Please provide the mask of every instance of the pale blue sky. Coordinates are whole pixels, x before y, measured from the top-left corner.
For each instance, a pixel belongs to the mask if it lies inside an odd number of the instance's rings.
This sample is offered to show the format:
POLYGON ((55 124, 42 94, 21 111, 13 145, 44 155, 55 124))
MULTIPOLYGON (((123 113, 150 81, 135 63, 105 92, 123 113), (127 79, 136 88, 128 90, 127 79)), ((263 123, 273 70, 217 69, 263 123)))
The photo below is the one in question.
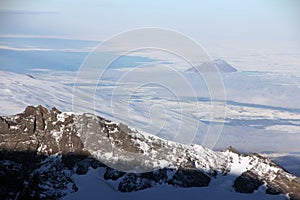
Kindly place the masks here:
POLYGON ((61 1, 56 0, 36 1, 32 1, 0 0, 0 4, 1 8, 0 13, 0 35, 42 35, 86 39, 102 40, 110 36, 126 30, 141 27, 158 27, 172 29, 183 33, 199 41, 212 40, 251 40, 258 41, 263 40, 278 41, 276 40, 289 41, 300 40, 299 21, 300 2, 296 0, 248 0, 240 1, 236 0, 222 1, 213 0, 211 1, 173 1, 169 0, 161 1, 113 1, 103 0, 73 1, 69 0, 61 1))

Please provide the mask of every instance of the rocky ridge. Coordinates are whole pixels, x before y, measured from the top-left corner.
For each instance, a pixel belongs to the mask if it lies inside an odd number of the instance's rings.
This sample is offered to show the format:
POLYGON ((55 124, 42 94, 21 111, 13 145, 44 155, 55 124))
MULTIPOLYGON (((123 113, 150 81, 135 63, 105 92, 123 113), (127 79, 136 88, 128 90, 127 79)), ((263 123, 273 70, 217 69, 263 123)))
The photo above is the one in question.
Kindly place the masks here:
POLYGON ((155 136, 132 129, 123 124, 115 123, 100 117, 90 114, 77 115, 70 113, 63 113, 54 108, 49 111, 42 106, 28 106, 24 112, 16 115, 0 117, 0 199, 59 199, 70 193, 74 193, 79 189, 72 178, 74 174, 85 175, 91 168, 95 169, 100 168, 104 170, 103 179, 108 181, 113 189, 123 192, 131 192, 166 184, 176 187, 208 187, 212 185, 224 185, 234 191, 244 193, 252 193, 261 187, 266 187, 266 193, 274 195, 281 194, 287 195, 292 199, 300 199, 300 182, 299 178, 289 173, 272 161, 257 154, 241 154, 232 148, 219 152, 210 150, 199 145, 185 145, 161 139, 155 136))

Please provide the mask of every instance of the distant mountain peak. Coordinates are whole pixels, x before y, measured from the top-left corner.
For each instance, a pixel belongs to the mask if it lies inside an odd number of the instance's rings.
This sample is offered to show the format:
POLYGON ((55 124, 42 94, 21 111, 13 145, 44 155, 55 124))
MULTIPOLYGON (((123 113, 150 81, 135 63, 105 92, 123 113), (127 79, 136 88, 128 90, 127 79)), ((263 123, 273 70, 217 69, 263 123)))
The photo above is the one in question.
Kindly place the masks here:
MULTIPOLYGON (((221 73, 225 73, 236 72, 237 70, 227 62, 224 60, 220 58, 217 58, 210 62, 205 62, 198 66, 197 66, 201 72, 209 72, 213 71, 213 70, 216 66, 217 68, 221 73)), ((192 67, 188 69, 184 72, 192 73, 197 72, 199 71, 194 67, 192 67)))

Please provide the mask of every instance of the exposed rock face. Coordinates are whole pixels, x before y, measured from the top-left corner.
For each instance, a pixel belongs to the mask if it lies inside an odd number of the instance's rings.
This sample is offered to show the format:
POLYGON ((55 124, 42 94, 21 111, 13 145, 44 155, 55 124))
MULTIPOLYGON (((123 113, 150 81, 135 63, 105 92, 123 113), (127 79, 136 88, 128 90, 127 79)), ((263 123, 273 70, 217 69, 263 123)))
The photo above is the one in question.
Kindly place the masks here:
POLYGON ((257 175, 250 171, 246 171, 248 172, 245 172, 235 180, 233 187, 235 188, 235 191, 245 193, 252 193, 260 187, 264 183, 263 181, 259 179, 257 175))
POLYGON ((123 172, 113 169, 109 167, 106 170, 105 174, 104 172, 104 179, 107 180, 116 180, 120 178, 125 175, 125 172, 123 172))
POLYGON ((42 155, 37 155, 36 152, 19 152, 21 151, 9 152, 1 151, 0 156, 0 199, 58 199, 69 193, 75 192, 78 188, 71 179, 71 174, 64 170, 66 168, 61 161, 61 157, 58 156, 46 157, 42 155))
POLYGON ((63 114, 54 107, 50 112, 45 108, 41 106, 34 107, 28 106, 23 113, 13 116, 0 119, 0 125, 2 129, 0 130, 1 136, 0 150, 23 151, 29 151, 38 152, 49 155, 60 152, 65 153, 73 152, 77 154, 84 154, 83 149, 83 145, 79 137, 78 137, 73 119, 74 115, 67 116, 65 119, 63 114), (55 137, 56 133, 61 134, 55 137))
POLYGON ((287 177, 289 177, 288 173, 281 173, 283 174, 278 174, 278 175, 273 181, 268 183, 269 186, 266 192, 270 194, 280 194, 289 193, 290 198, 293 199, 300 199, 300 178, 292 179, 292 180, 287 177))
POLYGON ((115 123, 97 116, 89 114, 78 115, 63 113, 54 108, 49 111, 41 106, 34 107, 28 106, 23 113, 12 116, 0 117, 0 199, 58 199, 70 193, 74 193, 79 189, 73 180, 72 175, 85 175, 91 168, 103 171, 102 180, 115 183, 114 189, 123 192, 131 192, 166 184, 176 187, 209 187, 210 183, 220 177, 228 182, 235 175, 232 186, 236 192, 251 193, 258 189, 261 185, 265 184, 267 188, 266 193, 271 194, 288 194, 293 199, 300 199, 300 182, 298 178, 290 174, 279 166, 267 159, 256 154, 240 154, 231 147, 223 152, 215 152, 198 145, 188 146, 160 139, 160 138, 133 130, 125 125, 115 123), (143 169, 153 169, 148 171, 122 171, 112 166, 122 166, 124 170, 133 167, 143 169))
POLYGON ((76 153, 76 159, 80 155, 89 154, 83 150, 83 145, 80 139, 76 134, 73 122, 73 116, 68 116, 66 119, 62 120, 61 112, 54 108, 50 112, 45 108, 41 106, 34 107, 28 106, 23 113, 13 116, 2 118, 0 124, 1 128, 0 133, 1 140, 0 145, 1 171, 0 175, 1 179, 1 190, 0 199, 13 199, 17 196, 21 198, 29 199, 33 198, 48 199, 57 199, 65 195, 69 192, 74 192, 78 189, 71 179, 72 174, 62 170, 68 166, 68 162, 62 162, 68 158, 68 153, 76 153), (61 133, 60 139, 55 138, 56 131, 61 133), (59 153, 61 156, 49 156, 59 153), (10 180, 11 184, 6 184, 6 180, 10 180))
POLYGON ((191 161, 190 160, 182 162, 180 166, 176 172, 173 177, 169 182, 169 184, 170 184, 181 187, 199 187, 208 186, 210 182, 210 177, 203 172, 196 168, 194 163, 191 161))

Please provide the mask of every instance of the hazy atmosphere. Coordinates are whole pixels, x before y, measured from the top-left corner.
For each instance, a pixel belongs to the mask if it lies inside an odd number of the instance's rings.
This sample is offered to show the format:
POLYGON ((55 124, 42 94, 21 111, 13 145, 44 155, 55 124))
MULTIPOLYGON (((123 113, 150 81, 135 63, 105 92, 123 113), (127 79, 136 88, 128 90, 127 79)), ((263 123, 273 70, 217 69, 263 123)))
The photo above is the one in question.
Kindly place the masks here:
MULTIPOLYGON (((85 1, 34 1, 0 0, 0 116, 8 116, 23 112, 28 105, 41 105, 49 109, 54 107, 63 112, 79 114, 91 113, 120 124, 124 124, 143 133, 154 135, 167 141, 178 142, 186 145, 197 144, 219 152, 231 146, 243 153, 248 152, 259 153, 271 159, 295 175, 300 176, 300 11, 300 2, 296 0, 218 1, 122 1, 91 0, 85 1)), ((67 199, 82 198, 90 189, 85 187, 77 193, 67 196, 67 199)), ((81 180, 77 175, 73 178, 83 185, 94 174, 103 172, 89 171, 87 176, 81 180)), ((173 142, 170 148, 182 148, 173 142)), ((259 196, 244 197, 251 198, 266 199, 259 196)), ((133 195, 122 198, 141 198, 133 195)), ((210 190, 201 190, 206 196, 210 190)), ((228 198, 244 198, 233 196, 228 198)), ((161 193, 161 188, 155 191, 161 193)))

